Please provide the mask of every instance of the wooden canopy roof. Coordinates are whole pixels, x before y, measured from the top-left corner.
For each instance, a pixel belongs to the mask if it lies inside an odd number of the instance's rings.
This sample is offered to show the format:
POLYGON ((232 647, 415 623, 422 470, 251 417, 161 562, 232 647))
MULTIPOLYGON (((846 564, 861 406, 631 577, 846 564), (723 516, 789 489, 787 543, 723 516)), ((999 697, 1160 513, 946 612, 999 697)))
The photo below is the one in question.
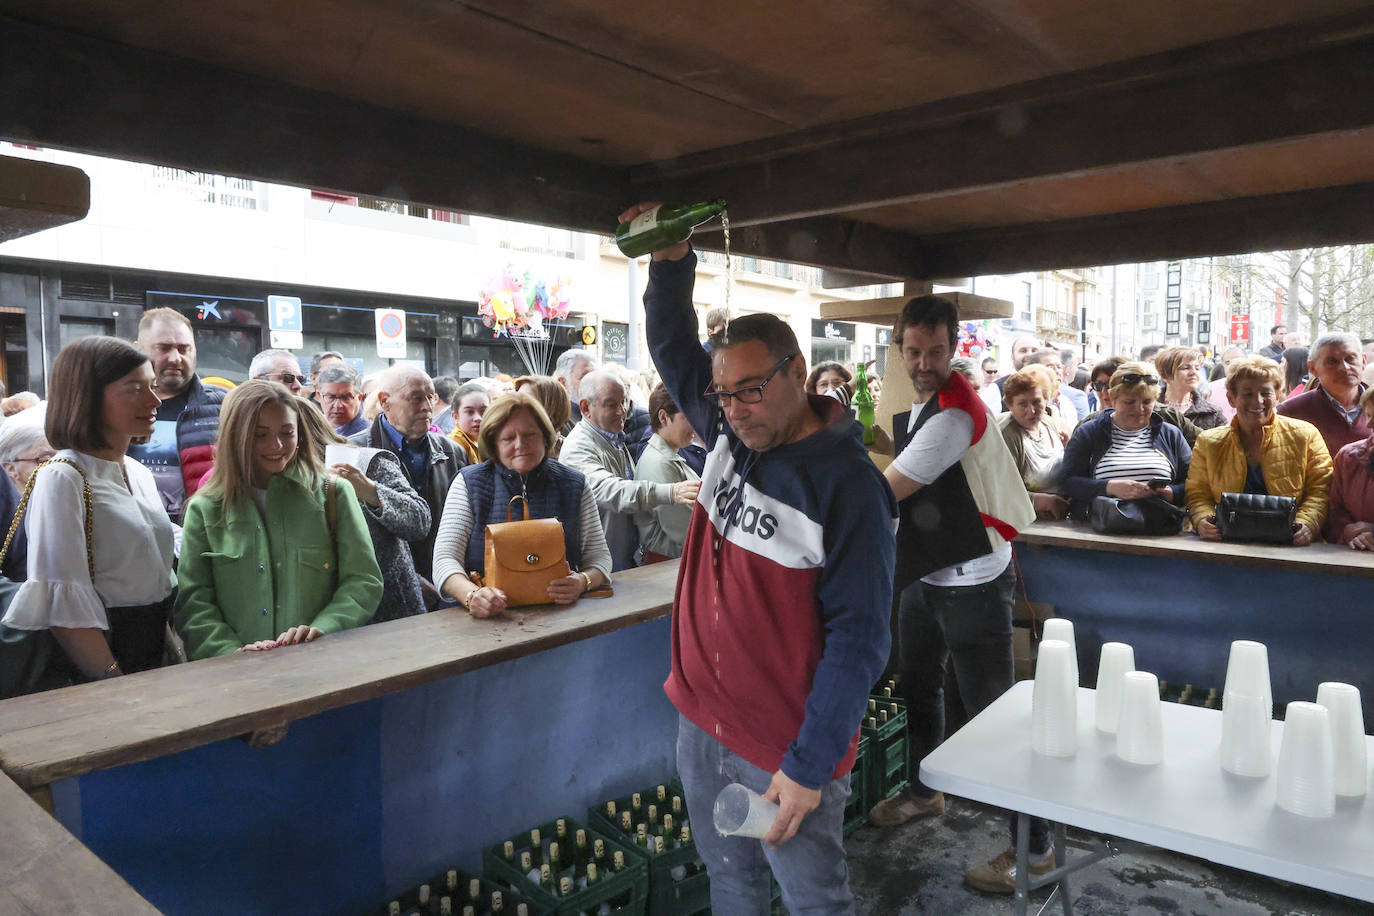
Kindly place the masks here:
POLYGON ((624 205, 643 198, 727 198, 739 251, 869 274, 927 278, 1374 239, 1374 7, 1348 0, 952 0, 941 3, 813 0, 627 4, 605 0, 222 0, 0 0, 0 138, 604 232, 624 205))

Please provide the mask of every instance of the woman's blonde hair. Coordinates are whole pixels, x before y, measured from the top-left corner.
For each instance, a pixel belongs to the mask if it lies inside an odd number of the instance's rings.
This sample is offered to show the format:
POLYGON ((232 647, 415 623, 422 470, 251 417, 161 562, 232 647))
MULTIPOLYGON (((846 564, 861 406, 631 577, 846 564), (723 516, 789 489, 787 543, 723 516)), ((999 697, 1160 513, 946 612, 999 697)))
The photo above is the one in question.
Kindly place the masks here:
POLYGON ((1203 361, 1202 356, 1198 350, 1192 347, 1180 346, 1165 347, 1155 355, 1154 364, 1159 374, 1166 383, 1178 373, 1183 367, 1195 362, 1201 365, 1203 361))
POLYGON ((346 444, 348 440, 336 433, 323 412, 307 399, 297 396, 295 398, 298 423, 298 447, 310 446, 317 450, 322 469, 325 465, 325 451, 328 444, 346 444))
POLYGON ((483 421, 478 433, 479 458, 499 464, 497 439, 502 428, 519 409, 529 410, 541 432, 545 446, 546 458, 551 456, 557 434, 547 414, 539 401, 530 395, 522 392, 514 392, 496 397, 483 416, 483 421))
POLYGON ((323 474, 323 442, 317 442, 308 421, 300 419, 305 412, 317 409, 306 404, 279 383, 262 380, 249 380, 226 395, 221 407, 218 440, 213 471, 201 493, 221 499, 222 512, 226 513, 230 507, 250 502, 253 485, 254 464, 253 457, 255 428, 262 409, 269 405, 277 405, 291 412, 297 419, 297 449, 285 468, 304 470, 305 482, 313 493, 323 474))
POLYGON ((561 430, 571 416, 571 405, 566 391, 555 377, 544 375, 526 375, 515 379, 514 386, 518 392, 523 384, 532 386, 532 396, 539 401, 555 430, 561 430))
POLYGON ((1227 370, 1226 389, 1231 395, 1235 395, 1238 384, 1242 381, 1254 381, 1262 384, 1266 382, 1272 383, 1276 392, 1282 391, 1285 383, 1283 370, 1277 362, 1262 356, 1253 355, 1234 361, 1227 370))
POLYGON ((1120 365, 1111 376, 1108 389, 1113 401, 1118 397, 1142 396, 1147 394, 1157 400, 1161 392, 1156 368, 1152 365, 1139 361, 1129 361, 1120 365), (1137 381, 1128 383, 1126 376, 1141 376, 1137 381), (1150 384, 1145 381, 1146 377, 1155 378, 1154 384, 1150 384))

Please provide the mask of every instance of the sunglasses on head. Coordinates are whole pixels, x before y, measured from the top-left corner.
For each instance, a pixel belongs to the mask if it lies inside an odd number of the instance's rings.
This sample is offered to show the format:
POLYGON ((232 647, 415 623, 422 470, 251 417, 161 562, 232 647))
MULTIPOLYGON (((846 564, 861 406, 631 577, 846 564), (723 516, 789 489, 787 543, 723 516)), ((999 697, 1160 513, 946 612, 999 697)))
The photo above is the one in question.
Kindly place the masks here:
POLYGON ((1121 384, 1128 385, 1135 385, 1143 383, 1149 386, 1153 386, 1158 385, 1159 379, 1154 375, 1135 373, 1128 373, 1120 377, 1121 384))

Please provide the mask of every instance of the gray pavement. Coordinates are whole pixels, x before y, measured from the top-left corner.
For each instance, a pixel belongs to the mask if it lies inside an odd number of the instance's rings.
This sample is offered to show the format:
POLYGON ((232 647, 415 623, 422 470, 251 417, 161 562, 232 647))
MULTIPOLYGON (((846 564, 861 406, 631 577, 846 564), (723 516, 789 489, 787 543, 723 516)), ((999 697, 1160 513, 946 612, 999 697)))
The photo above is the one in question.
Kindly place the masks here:
MULTIPOLYGON (((894 829, 861 828, 846 843, 859 916, 954 916, 958 914, 1007 916, 1013 911, 1011 898, 982 894, 964 887, 961 874, 967 865, 984 861, 1009 846, 1006 814, 985 805, 952 798, 943 818, 918 820, 894 829)), ((1374 906, 1135 843, 1115 841, 1122 853, 1071 875, 1076 899, 1073 912, 1079 916, 1135 916, 1140 913, 1182 916, 1371 916, 1374 906)), ((1094 840, 1094 835, 1069 831, 1070 854, 1094 840)), ((1050 891, 1034 894, 1030 913, 1035 913, 1050 891)), ((1058 898, 1045 913, 1062 914, 1058 898)))

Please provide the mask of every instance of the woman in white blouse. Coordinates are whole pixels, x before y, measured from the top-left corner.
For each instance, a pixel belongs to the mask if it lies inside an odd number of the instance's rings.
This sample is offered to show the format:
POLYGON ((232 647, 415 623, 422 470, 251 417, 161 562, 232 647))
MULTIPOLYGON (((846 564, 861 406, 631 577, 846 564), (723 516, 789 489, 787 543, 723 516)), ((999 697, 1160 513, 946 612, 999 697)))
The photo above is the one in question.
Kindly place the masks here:
POLYGON ((174 528, 164 510, 151 471, 125 454, 131 440, 152 434, 159 404, 154 373, 147 357, 124 340, 90 336, 73 342, 60 351, 52 367, 46 425, 47 440, 58 450, 53 459, 72 462, 47 464, 34 474, 24 522, 28 535, 28 578, 12 601, 2 623, 18 630, 51 630, 80 678, 99 679, 151 668, 160 664, 174 593, 173 556, 174 528), (91 513, 88 527, 82 483, 90 485, 91 513), (88 566, 88 547, 94 563, 88 566))

